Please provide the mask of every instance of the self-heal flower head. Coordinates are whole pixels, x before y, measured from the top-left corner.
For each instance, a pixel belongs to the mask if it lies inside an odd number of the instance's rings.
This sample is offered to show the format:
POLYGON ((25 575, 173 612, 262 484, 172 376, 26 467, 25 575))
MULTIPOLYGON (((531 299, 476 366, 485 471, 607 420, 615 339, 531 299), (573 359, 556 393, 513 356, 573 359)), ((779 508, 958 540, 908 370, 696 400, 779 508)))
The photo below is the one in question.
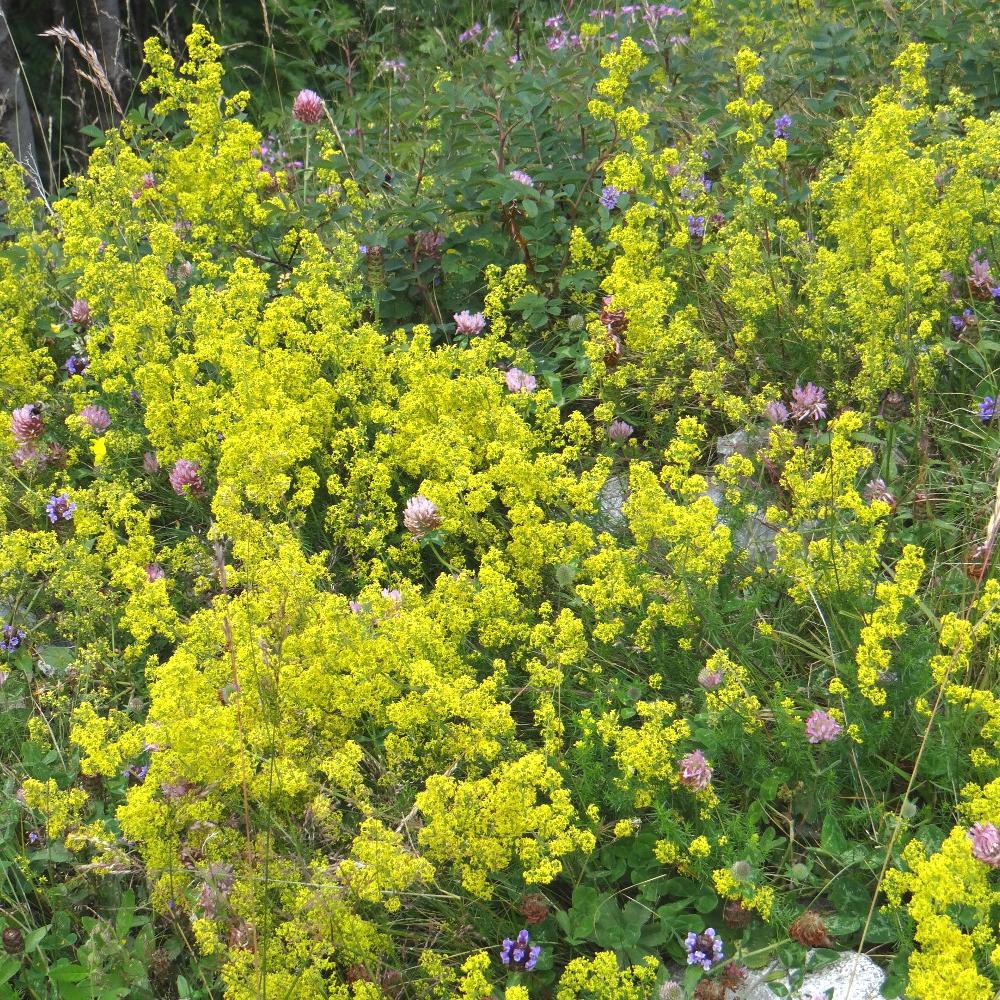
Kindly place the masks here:
POLYGON ((696 750, 680 759, 680 782, 693 791, 702 791, 708 787, 712 779, 713 771, 701 750, 696 750))
POLYGON ((978 860, 994 868, 1000 869, 1000 830, 992 823, 976 822, 967 832, 971 845, 972 854, 978 860))
POLYGON ((949 319, 950 324, 953 330, 958 333, 962 332, 970 326, 976 325, 976 318, 974 313, 970 308, 966 308, 960 315, 951 315, 949 319))
POLYGON ((792 391, 792 401, 789 408, 792 417, 799 423, 820 420, 826 416, 826 408, 825 389, 810 382, 803 387, 797 384, 792 391))
POLYGON ((512 169, 509 174, 512 179, 530 188, 534 188, 534 182, 530 175, 523 171, 518 169, 512 169))
POLYGON ((482 31, 482 25, 478 22, 476 22, 458 36, 458 41, 463 44, 476 38, 482 31))
POLYGON ((21 629, 9 624, 4 624, 0 630, 0 651, 7 653, 11 652, 18 648, 26 637, 26 633, 21 629))
POLYGON ((403 513, 403 525, 413 538, 420 539, 439 527, 442 522, 437 506, 430 500, 422 495, 417 495, 408 500, 403 513))
POLYGON ((784 114, 775 119, 773 133, 775 139, 783 139, 788 137, 792 123, 792 117, 788 114, 784 114))
POLYGON ((324 103, 321 97, 314 91, 310 89, 303 89, 296 97, 293 103, 292 113, 294 118, 303 124, 312 125, 318 124, 322 119, 324 111, 324 103))
POLYGON ((70 309, 70 318, 72 322, 78 326, 83 327, 89 325, 91 318, 91 313, 88 301, 83 298, 76 298, 72 303, 70 309))
POLYGON ((98 435, 102 434, 110 428, 111 424, 111 419, 106 409, 96 404, 89 404, 81 410, 79 416, 93 434, 98 435))
POLYGON ((481 312, 471 313, 467 310, 463 310, 453 315, 454 320, 456 324, 456 333, 467 336, 473 336, 482 333, 486 325, 486 320, 481 312))
POLYGON ((16 440, 23 444, 34 440, 41 436, 45 428, 41 408, 38 404, 27 404, 12 411, 11 418, 11 432, 16 440))
POLYGON ((607 185, 603 187, 599 200, 600 205, 610 212, 615 209, 620 199, 623 192, 613 185, 607 185))
POLYGON ((808 717, 805 724, 805 730, 809 743, 816 744, 823 742, 832 742, 841 734, 843 728, 829 713, 816 709, 808 717))
POLYGON ((89 363, 87 357, 80 355, 71 355, 65 363, 64 366, 69 375, 74 376, 82 374, 87 368, 89 363))
POLYGON ((615 444, 622 444, 628 441, 634 432, 634 428, 624 420, 616 419, 609 426, 607 432, 609 440, 615 444))
POLYGON ((526 928, 520 931, 515 939, 505 938, 502 943, 500 957, 503 964, 514 969, 529 971, 534 969, 541 952, 541 946, 531 944, 529 932, 526 928))
POLYGON ((505 380, 509 391, 513 393, 526 394, 534 392, 537 387, 537 381, 534 376, 518 368, 511 368, 505 375, 505 380))
POLYGON ((692 238, 700 238, 704 237, 706 228, 704 215, 691 215, 689 214, 687 218, 687 226, 689 234, 692 238))
POLYGON ((724 958, 723 941, 716 933, 713 928, 708 928, 699 934, 689 932, 685 940, 685 945, 688 953, 687 960, 688 965, 699 965, 706 971, 711 970, 714 965, 724 958))
POLYGON ((46 512, 51 523, 55 524, 59 521, 71 521, 77 506, 69 498, 67 492, 50 497, 46 505, 46 512))
POLYGON ((896 505, 896 499, 888 489, 884 480, 879 477, 868 482, 864 489, 864 497, 869 503, 879 501, 887 504, 894 509, 896 505))
POLYGON ((186 491, 189 495, 199 496, 204 494, 204 489, 200 474, 200 463, 180 458, 175 464, 168 477, 171 486, 176 494, 184 495, 186 491))
POLYGON ((978 405, 979 418, 985 423, 990 421, 994 418, 996 411, 996 400, 991 396, 987 395, 978 405))

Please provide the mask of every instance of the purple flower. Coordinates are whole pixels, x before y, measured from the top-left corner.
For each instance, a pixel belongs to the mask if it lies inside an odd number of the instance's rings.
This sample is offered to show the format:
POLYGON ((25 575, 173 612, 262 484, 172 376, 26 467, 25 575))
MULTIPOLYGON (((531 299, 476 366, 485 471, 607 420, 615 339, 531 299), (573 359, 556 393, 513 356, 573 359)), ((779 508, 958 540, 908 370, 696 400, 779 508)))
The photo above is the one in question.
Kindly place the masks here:
POLYGON ((825 389, 810 382, 804 387, 796 385, 792 392, 792 402, 790 408, 791 415, 797 422, 814 421, 824 418, 826 413, 825 389))
POLYGON ((680 780, 683 785, 693 791, 702 791, 708 787, 712 779, 713 771, 701 750, 696 750, 680 759, 680 780))
POLYGON ((78 326, 84 327, 90 324, 91 318, 91 314, 89 304, 87 300, 83 298, 75 298, 70 309, 70 317, 72 322, 78 326))
POLYGON ((9 624, 4 624, 0 630, 0 651, 10 653, 20 646, 21 642, 25 639, 26 633, 21 629, 9 624))
POLYGON ((152 475, 156 473, 160 468, 159 463, 154 453, 148 451, 144 453, 143 460, 143 469, 147 474, 152 475))
POLYGON ((541 946, 531 944, 528 929, 522 929, 515 939, 505 938, 502 944, 500 957, 503 964, 512 968, 527 971, 534 970, 541 952, 541 946))
POLYGON ((993 285, 989 259, 980 259, 978 255, 983 250, 977 250, 969 256, 970 273, 969 282, 975 292, 992 294, 993 285))
POLYGON ((77 506, 69 498, 67 492, 50 497, 45 508, 50 522, 54 524, 60 520, 65 521, 71 521, 77 506))
POLYGON ((79 415, 81 419, 87 426, 92 433, 99 435, 107 431, 111 424, 111 419, 106 409, 98 405, 93 404, 89 404, 82 409, 79 415))
POLYGON ((699 965, 706 971, 710 971, 713 965, 723 960, 723 940, 718 936, 713 928, 708 928, 699 934, 689 932, 685 940, 685 944, 688 954, 687 961, 688 965, 699 965))
POLYGON ((971 309, 965 308, 961 315, 951 315, 949 320, 950 324, 955 332, 960 333, 964 331, 967 327, 975 325, 976 321, 975 315, 971 309))
POLYGON ((324 102, 316 92, 310 89, 302 89, 294 100, 292 112, 294 118, 303 124, 312 125, 318 124, 322 119, 324 111, 324 102))
POLYGON ((165 572, 161 566, 155 562, 146 566, 145 571, 147 579, 151 583, 165 578, 165 572))
POLYGON ((603 187, 599 200, 600 205, 610 212, 615 209, 623 192, 613 185, 607 185, 603 187))
POLYGON ((558 15, 551 16, 544 21, 544 26, 549 29, 554 29, 559 27, 563 20, 562 15, 558 15))
POLYGON ((458 36, 458 41, 463 44, 476 38, 482 31, 482 27, 480 23, 476 22, 458 36))
POLYGON ((978 405, 980 419, 985 423, 990 421, 994 418, 996 410, 996 400, 991 396, 987 395, 978 405))
POLYGON ((12 411, 11 418, 11 432, 16 440, 20 443, 26 443, 40 437, 44 431, 44 422, 40 405, 36 404, 27 404, 12 411))
POLYGON ((765 407, 763 413, 765 417, 771 424, 780 425, 785 423, 789 418, 789 412, 784 403, 779 400, 771 400, 765 407))
POLYGON ((403 595, 397 588, 381 588, 381 596, 392 603, 396 609, 401 608, 403 601, 403 595))
POLYGON ((523 171, 518 169, 514 169, 510 171, 509 176, 514 180, 530 188, 534 188, 534 182, 530 175, 523 171))
POLYGON ((786 113, 775 119, 773 133, 775 139, 782 139, 787 138, 792 124, 792 117, 786 113))
POLYGON ((608 426, 607 434, 610 441, 614 444, 623 444, 628 441, 634 432, 634 428, 624 420, 616 419, 608 426))
POLYGON ((713 690, 719 687, 724 681, 724 672, 722 669, 712 670, 707 667, 700 669, 697 679, 700 686, 706 690, 713 690))
POLYGON ((557 51, 562 49, 567 44, 568 36, 565 32, 557 31, 548 38, 546 42, 547 48, 551 51, 557 51))
POLYGON ((827 713, 817 709, 808 716, 805 725, 806 734, 810 743, 815 744, 822 742, 832 742, 842 733, 843 727, 827 713))
POLYGON ((176 494, 184 495, 186 490, 190 495, 199 496, 204 494, 204 489, 200 474, 200 463, 180 458, 175 464, 169 475, 170 484, 176 494))
POLYGON ((875 478, 867 483, 864 489, 864 496, 869 503, 879 501, 887 504, 894 509, 896 505, 896 499, 888 489, 883 479, 879 478, 875 478))
POLYGON ((420 494, 409 499, 404 509, 403 518, 404 526, 413 538, 420 539, 439 527, 442 522, 438 509, 432 501, 420 494))
POLYGON ((526 394, 534 392, 537 387, 537 380, 533 375, 529 374, 518 368, 511 368, 505 375, 505 379, 508 390, 513 393, 526 394))
POLYGON ((133 765, 128 765, 124 771, 124 776, 129 779, 133 780, 137 783, 142 783, 148 771, 148 765, 143 765, 139 766, 133 765))
POLYGON ((463 310, 453 315, 453 318, 456 324, 456 333, 461 335, 472 336, 481 334, 486 324, 486 320, 481 312, 471 313, 467 310, 463 310))
POLYGON ((702 238, 705 234, 706 227, 705 224, 705 217, 702 215, 693 215, 689 214, 687 218, 687 226, 689 234, 692 238, 702 238))
POLYGON ((64 366, 69 375, 73 376, 82 374, 88 366, 88 359, 84 356, 72 355, 67 360, 64 366))
POLYGON ((972 853, 975 858, 993 868, 1000 868, 1000 830, 992 823, 983 823, 977 822, 968 830, 967 834, 971 842, 972 853))

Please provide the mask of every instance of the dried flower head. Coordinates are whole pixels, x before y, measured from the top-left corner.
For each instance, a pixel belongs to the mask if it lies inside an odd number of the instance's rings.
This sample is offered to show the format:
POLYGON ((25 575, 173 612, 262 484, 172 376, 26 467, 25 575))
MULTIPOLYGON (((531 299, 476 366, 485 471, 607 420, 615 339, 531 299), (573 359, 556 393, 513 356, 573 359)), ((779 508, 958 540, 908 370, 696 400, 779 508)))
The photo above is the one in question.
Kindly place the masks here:
POLYGON ((517 909, 529 926, 540 923, 546 919, 550 912, 550 907, 546 898, 537 893, 523 895, 517 909))
POLYGON ((795 919, 789 928, 788 935, 795 941, 808 947, 832 947, 833 943, 828 934, 822 917, 814 911, 807 909, 795 919))
POLYGON ((868 482, 864 489, 864 495, 866 500, 870 503, 875 501, 879 501, 885 503, 895 510, 897 501, 893 494, 889 491, 883 479, 877 478, 868 482))
POLYGON ((147 474, 152 475, 159 471, 159 463, 154 453, 148 451, 144 453, 143 460, 143 469, 147 474))
POLYGON ((77 298, 72 301, 69 314, 71 321, 78 326, 83 327, 87 326, 91 321, 91 313, 88 301, 84 298, 77 298))

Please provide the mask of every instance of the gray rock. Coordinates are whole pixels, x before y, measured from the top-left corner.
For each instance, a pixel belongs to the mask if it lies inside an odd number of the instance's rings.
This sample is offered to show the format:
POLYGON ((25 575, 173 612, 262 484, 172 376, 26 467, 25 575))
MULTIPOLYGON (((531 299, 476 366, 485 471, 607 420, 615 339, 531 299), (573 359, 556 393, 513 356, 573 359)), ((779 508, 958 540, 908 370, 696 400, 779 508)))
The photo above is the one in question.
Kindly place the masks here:
MULTIPOLYGON (((886 975, 871 959, 864 955, 859 956, 856 952, 844 952, 834 962, 820 970, 806 975, 801 987, 793 993, 783 995, 790 996, 795 1000, 828 1000, 885 1000, 880 991, 886 975)), ((741 1000, 778 1000, 778 995, 771 988, 770 983, 781 983, 785 989, 789 988, 788 978, 779 973, 776 966, 772 966, 762 972, 752 972, 747 984, 740 992, 741 1000)))

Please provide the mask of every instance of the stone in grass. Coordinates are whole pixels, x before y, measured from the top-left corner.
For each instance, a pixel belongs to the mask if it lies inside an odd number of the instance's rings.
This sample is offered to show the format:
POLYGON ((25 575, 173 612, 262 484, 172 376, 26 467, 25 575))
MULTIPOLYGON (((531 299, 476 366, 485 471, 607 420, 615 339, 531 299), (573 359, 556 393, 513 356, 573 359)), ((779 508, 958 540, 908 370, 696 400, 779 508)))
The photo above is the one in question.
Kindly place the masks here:
MULTIPOLYGON (((798 1000, 812 1000, 818 998, 833 1000, 884 1000, 880 991, 886 975, 869 957, 852 952, 844 952, 830 964, 818 971, 807 974, 799 990, 783 994, 798 1000)), ((778 996, 767 983, 774 982, 773 966, 762 973, 751 973, 746 986, 741 993, 741 1000, 778 1000, 778 996)), ((788 983, 785 979, 782 984, 788 989, 788 983)))

